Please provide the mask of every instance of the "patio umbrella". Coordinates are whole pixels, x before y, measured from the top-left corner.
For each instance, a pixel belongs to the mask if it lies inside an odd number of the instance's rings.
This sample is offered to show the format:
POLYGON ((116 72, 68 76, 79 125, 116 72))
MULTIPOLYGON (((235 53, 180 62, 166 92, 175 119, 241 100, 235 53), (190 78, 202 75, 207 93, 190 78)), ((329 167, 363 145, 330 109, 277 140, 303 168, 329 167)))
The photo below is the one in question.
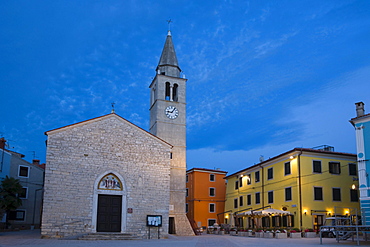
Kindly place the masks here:
POLYGON ((231 227, 234 227, 235 226, 235 222, 234 215, 233 214, 229 214, 229 217, 230 223, 229 223, 231 227))
POLYGON ((264 215, 270 215, 275 214, 279 215, 290 214, 290 213, 291 212, 287 211, 280 210, 278 209, 269 208, 267 209, 256 211, 254 211, 253 214, 264 215))
POLYGON ((245 211, 241 213, 237 214, 237 216, 251 216, 252 215, 252 211, 250 209, 249 211, 245 211))

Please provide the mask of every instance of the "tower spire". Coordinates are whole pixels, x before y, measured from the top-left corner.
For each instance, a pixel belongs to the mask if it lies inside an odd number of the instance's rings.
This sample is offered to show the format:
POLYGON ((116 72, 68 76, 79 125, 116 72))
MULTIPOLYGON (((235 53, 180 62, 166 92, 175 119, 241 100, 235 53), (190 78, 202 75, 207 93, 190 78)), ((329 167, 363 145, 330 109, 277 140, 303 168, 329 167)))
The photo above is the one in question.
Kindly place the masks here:
MULTIPOLYGON (((181 70, 178 64, 178 62, 172 39, 172 35, 169 29, 167 36, 161 56, 156 70, 158 74, 168 75, 169 76, 176 77, 180 77, 180 74, 181 70)), ((172 20, 168 20, 169 26, 171 21, 172 20)))

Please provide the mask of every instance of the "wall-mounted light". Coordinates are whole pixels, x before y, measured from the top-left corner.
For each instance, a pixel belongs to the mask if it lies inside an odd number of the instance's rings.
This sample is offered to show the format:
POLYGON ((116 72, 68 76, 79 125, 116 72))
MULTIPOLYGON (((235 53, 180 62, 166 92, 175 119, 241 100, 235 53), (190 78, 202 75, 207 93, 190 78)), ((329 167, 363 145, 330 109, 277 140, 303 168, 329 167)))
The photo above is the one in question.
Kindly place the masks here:
POLYGON ((353 183, 351 187, 354 191, 356 189, 356 185, 354 184, 353 183))
POLYGON ((307 213, 307 209, 304 209, 303 211, 306 216, 307 213))
POLYGON ((349 212, 347 209, 345 212, 346 216, 348 216, 349 212))
POLYGON ((294 159, 294 158, 293 154, 291 157, 290 155, 290 159, 294 159))
POLYGON ((331 211, 328 211, 327 215, 330 216, 331 216, 331 211))

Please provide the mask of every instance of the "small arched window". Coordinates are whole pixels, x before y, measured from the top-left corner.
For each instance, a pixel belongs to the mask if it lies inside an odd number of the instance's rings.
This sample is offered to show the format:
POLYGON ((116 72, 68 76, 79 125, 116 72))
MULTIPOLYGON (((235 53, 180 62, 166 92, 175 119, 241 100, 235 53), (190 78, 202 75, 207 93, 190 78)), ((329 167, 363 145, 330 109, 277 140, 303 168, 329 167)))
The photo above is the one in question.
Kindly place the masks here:
POLYGON ((178 84, 174 84, 173 91, 173 101, 176 101, 177 103, 178 99, 178 84))
POLYGON ((168 82, 166 82, 165 87, 165 100, 170 100, 170 83, 168 82))

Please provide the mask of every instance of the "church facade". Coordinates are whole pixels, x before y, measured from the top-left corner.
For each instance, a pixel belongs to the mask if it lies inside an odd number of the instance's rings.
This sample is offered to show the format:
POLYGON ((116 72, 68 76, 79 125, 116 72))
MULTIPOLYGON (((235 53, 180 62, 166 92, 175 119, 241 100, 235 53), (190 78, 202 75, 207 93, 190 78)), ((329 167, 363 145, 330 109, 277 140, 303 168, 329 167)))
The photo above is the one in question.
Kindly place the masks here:
POLYGON ((151 93, 150 108, 150 133, 114 113, 45 132, 48 137, 45 176, 45 184, 42 229, 41 233, 43 237, 60 238, 81 236, 90 233, 125 233, 142 238, 147 238, 150 233, 150 225, 156 228, 151 234, 159 234, 164 238, 168 233, 182 235, 194 235, 185 213, 186 133, 186 101, 185 97, 186 87, 186 79, 180 77, 180 72, 170 32, 168 34, 158 67, 156 76, 150 86, 151 93))

